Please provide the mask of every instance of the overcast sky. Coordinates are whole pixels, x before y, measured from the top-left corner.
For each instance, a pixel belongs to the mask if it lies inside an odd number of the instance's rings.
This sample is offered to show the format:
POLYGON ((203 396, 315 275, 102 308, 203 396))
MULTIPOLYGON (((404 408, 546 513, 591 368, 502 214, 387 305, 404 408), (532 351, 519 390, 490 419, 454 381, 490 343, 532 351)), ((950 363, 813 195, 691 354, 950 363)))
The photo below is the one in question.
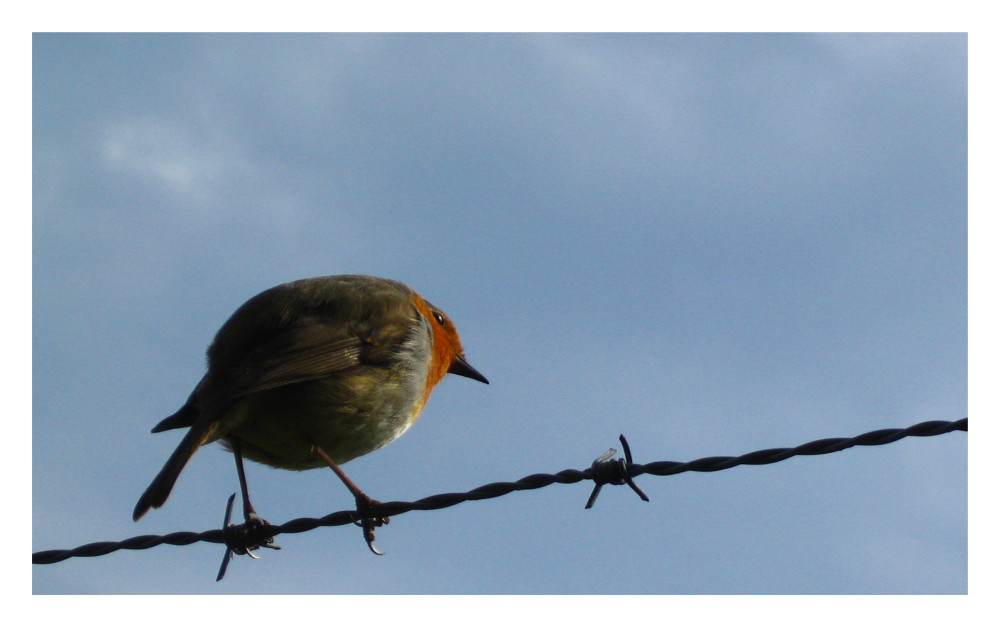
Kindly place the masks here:
MULTIPOLYGON (((399 441, 344 467, 361 488, 382 501, 409 500, 588 465, 626 434, 638 463, 729 455, 967 415, 967 38, 962 35, 35 35, 33 39, 33 315, 32 550, 218 526, 237 481, 231 456, 214 444, 196 454, 164 508, 131 522, 135 501, 178 442, 179 432, 149 434, 150 427, 179 408, 204 372, 204 350, 221 324, 244 300, 275 284, 311 276, 360 272, 403 280, 450 314, 461 334, 469 361, 491 380, 489 386, 450 376, 436 389, 419 421, 399 441)), ((592 485, 555 486, 437 511, 399 515, 377 535, 384 557, 371 556, 354 526, 279 537, 283 550, 234 560, 223 583, 213 581, 224 550, 211 544, 122 552, 32 568, 34 593, 353 593, 962 594, 968 590, 967 434, 952 434, 714 473, 637 478, 652 501, 643 503, 626 487, 605 487, 594 509, 583 510, 592 485)), ((349 494, 328 470, 294 473, 249 464, 248 477, 256 509, 275 524, 353 507, 349 494)))

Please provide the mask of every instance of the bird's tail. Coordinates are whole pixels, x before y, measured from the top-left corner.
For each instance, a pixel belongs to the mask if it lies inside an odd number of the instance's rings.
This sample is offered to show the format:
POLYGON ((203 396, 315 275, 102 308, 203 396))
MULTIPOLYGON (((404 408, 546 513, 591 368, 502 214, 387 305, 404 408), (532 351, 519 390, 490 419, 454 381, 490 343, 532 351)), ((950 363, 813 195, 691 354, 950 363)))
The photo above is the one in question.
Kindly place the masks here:
POLYGON ((194 425, 186 434, 160 471, 139 499, 133 512, 133 520, 137 521, 152 508, 158 508, 165 503, 182 470, 201 445, 205 442, 206 429, 194 425))

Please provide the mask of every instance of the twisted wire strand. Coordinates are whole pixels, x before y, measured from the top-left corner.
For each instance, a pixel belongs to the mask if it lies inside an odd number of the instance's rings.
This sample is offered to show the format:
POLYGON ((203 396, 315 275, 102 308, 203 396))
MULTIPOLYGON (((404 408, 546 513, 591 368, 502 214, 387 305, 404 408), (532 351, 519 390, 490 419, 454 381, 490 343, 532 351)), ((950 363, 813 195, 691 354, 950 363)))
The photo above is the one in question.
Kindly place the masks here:
MULTIPOLYGON (((929 421, 898 429, 882 429, 847 438, 825 438, 790 448, 775 448, 757 451, 738 456, 707 457, 688 462, 657 461, 645 464, 621 463, 618 459, 603 463, 623 465, 630 479, 643 474, 666 476, 689 472, 715 472, 743 465, 763 465, 779 462, 797 456, 830 454, 856 446, 873 446, 889 444, 906 437, 929 437, 956 431, 968 431, 968 417, 953 421, 929 421)), ((464 493, 447 493, 430 496, 413 502, 394 501, 377 504, 372 513, 378 516, 395 516, 409 511, 442 509, 468 501, 482 500, 500 497, 515 491, 540 489, 556 483, 570 484, 588 480, 621 483, 595 477, 594 466, 585 470, 568 469, 552 474, 532 474, 517 481, 489 483, 464 493)), ((74 557, 96 557, 122 549, 141 550, 164 544, 183 546, 202 541, 223 544, 227 542, 226 529, 214 529, 202 532, 176 532, 161 536, 143 535, 116 542, 97 542, 66 550, 49 550, 32 553, 32 564, 52 564, 74 557)), ((263 525, 259 531, 266 536, 276 536, 283 533, 300 533, 323 527, 351 524, 357 522, 357 513, 351 509, 332 513, 320 518, 298 518, 280 525, 263 525)))

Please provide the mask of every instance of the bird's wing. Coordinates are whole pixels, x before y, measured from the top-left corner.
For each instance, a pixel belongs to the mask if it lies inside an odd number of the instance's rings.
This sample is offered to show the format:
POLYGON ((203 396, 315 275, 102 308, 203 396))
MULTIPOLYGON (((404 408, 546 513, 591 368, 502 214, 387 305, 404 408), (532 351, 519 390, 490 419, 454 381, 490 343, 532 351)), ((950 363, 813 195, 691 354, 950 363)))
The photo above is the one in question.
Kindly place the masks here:
POLYGON ((314 322, 304 326, 288 329, 272 337, 247 354, 238 367, 228 373, 230 377, 227 398, 234 399, 261 391, 302 382, 320 379, 354 368, 387 366, 407 335, 402 327, 395 333, 380 333, 377 338, 368 333, 346 335, 342 324, 329 324, 314 322))

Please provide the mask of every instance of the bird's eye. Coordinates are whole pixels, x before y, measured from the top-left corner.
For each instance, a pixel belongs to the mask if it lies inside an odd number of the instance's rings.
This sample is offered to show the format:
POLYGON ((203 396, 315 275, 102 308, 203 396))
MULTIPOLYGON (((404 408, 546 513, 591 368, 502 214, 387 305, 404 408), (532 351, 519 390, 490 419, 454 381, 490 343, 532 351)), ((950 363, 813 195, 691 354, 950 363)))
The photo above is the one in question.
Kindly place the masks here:
POLYGON ((433 311, 432 314, 435 319, 442 327, 446 326, 446 322, 444 317, 441 313, 437 311, 433 311))

